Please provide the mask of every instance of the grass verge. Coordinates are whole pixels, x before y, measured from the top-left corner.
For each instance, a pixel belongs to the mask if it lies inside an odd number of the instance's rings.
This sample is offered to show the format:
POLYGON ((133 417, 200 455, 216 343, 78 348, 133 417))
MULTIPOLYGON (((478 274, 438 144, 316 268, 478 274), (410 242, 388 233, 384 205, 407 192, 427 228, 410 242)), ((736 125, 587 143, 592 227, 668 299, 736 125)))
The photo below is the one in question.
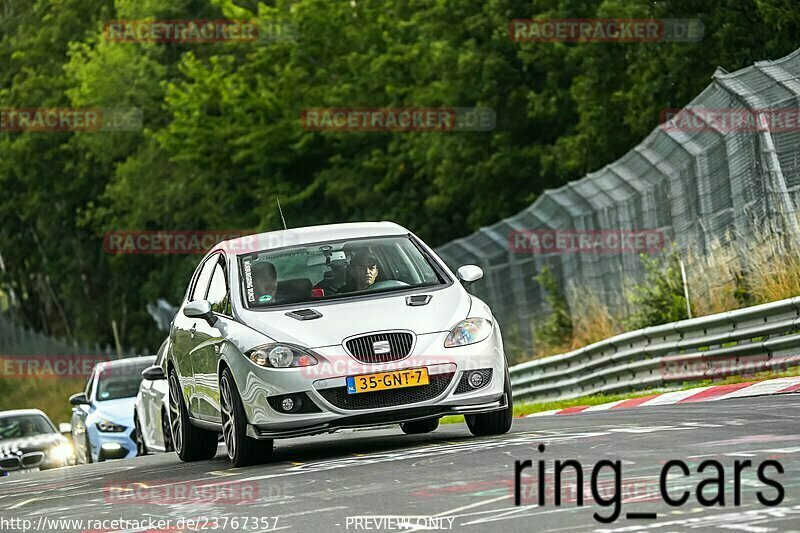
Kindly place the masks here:
POLYGON ((36 408, 41 410, 47 414, 55 424, 62 422, 69 422, 71 414, 71 406, 68 400, 69 396, 84 389, 85 383, 85 378, 53 378, 36 379, 30 378, 8 378, 0 379, 0 410, 36 408))

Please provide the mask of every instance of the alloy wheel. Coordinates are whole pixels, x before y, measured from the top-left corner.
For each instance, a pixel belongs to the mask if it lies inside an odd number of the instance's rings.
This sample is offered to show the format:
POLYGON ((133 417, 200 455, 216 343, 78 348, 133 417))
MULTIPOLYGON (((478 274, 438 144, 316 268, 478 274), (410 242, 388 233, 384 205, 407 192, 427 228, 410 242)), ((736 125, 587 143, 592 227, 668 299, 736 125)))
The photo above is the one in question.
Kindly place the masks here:
POLYGON ((226 376, 222 376, 220 385, 221 399, 221 409, 223 432, 223 437, 226 447, 228 457, 233 460, 236 450, 236 432, 233 409, 232 393, 230 384, 226 376))
POLYGON ((181 394, 178 382, 174 373, 170 374, 169 399, 169 415, 172 438, 175 446, 175 450, 180 453, 183 449, 182 425, 180 404, 181 394))

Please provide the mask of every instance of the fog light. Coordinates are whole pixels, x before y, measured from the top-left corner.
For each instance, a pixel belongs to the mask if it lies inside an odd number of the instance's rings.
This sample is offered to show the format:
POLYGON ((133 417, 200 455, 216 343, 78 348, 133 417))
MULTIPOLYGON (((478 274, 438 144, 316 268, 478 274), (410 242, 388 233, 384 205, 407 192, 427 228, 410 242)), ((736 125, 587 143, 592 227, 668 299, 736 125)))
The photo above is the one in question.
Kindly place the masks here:
MULTIPOLYGON (((296 404, 295 399, 291 397, 288 397, 283 399, 281 403, 281 407, 284 411, 289 412, 291 412, 294 408, 296 404)), ((297 403, 299 404, 299 400, 297 403)))
POLYGON ((483 385, 484 381, 484 377, 483 377, 482 373, 476 371, 471 373, 468 379, 470 386, 475 389, 479 388, 483 385))

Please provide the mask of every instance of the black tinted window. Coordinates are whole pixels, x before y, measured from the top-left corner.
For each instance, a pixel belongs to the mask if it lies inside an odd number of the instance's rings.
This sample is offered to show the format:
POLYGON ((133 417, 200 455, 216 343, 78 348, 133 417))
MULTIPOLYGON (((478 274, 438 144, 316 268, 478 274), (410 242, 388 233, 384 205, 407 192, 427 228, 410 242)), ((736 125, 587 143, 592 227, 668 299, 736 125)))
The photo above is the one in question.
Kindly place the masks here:
POLYGON ((42 434, 54 433, 55 432, 51 424, 45 418, 40 415, 23 415, 19 416, 0 417, 0 440, 8 439, 29 437, 42 434))
POLYGON ((437 275, 434 266, 408 236, 392 236, 356 239, 282 248, 278 250, 267 250, 240 256, 241 276, 247 307, 267 307, 276 305, 301 303, 433 286, 446 282, 437 275))
POLYGON ((132 397, 136 397, 142 378, 141 372, 150 365, 146 361, 141 363, 112 366, 107 366, 98 374, 97 401, 104 401, 132 397))

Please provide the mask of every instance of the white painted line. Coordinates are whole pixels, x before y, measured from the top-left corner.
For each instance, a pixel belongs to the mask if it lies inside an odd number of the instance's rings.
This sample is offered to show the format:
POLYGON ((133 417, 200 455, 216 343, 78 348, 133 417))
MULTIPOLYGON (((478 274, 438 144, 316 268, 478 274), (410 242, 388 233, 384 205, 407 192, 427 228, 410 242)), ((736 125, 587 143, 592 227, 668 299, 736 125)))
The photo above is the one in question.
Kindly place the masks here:
POLYGON ((536 505, 530 505, 532 506, 512 508, 494 516, 483 518, 460 524, 461 525, 469 525, 482 524, 496 521, 522 518, 557 513, 568 512, 572 513, 579 512, 582 508, 578 506, 561 509, 557 509, 535 512, 534 509, 539 507, 536 505), (526 511, 531 509, 531 511, 524 514, 520 514, 521 511, 526 511))
POLYGON ((32 502, 37 501, 38 498, 30 498, 30 499, 19 502, 13 505, 8 508, 9 510, 18 508, 32 502))
POLYGON ((507 499, 513 497, 510 494, 502 496, 477 502, 461 507, 442 512, 435 515, 434 516, 438 517, 445 516, 465 510, 507 499))
POLYGON ((349 508, 346 506, 335 506, 333 507, 329 507, 304 511, 297 512, 285 514, 278 514, 277 517, 280 518, 293 517, 298 516, 302 516, 310 514, 319 513, 337 510, 343 510, 349 508))
POLYGON ((531 414, 525 416, 526 418, 529 417, 533 417, 546 416, 553 415, 561 411, 563 409, 556 409, 554 410, 544 411, 531 414))
MULTIPOLYGON (((509 494, 503 496, 477 502, 461 507, 442 512, 432 516, 433 517, 438 517, 454 519, 456 517, 450 517, 449 515, 465 510, 474 508, 510 498, 513 496, 509 494)), ((405 530, 409 533, 416 531, 435 529, 422 525, 419 525, 405 530)))
POLYGON ((602 411, 611 409, 617 405, 618 405, 628 400, 617 400, 619 401, 610 402, 603 404, 593 406, 583 411, 585 412, 594 411, 602 411))
POLYGON ((684 399, 689 398, 712 387, 702 387, 686 390, 666 393, 656 397, 641 404, 639 407, 643 406, 666 405, 674 404, 684 399))

